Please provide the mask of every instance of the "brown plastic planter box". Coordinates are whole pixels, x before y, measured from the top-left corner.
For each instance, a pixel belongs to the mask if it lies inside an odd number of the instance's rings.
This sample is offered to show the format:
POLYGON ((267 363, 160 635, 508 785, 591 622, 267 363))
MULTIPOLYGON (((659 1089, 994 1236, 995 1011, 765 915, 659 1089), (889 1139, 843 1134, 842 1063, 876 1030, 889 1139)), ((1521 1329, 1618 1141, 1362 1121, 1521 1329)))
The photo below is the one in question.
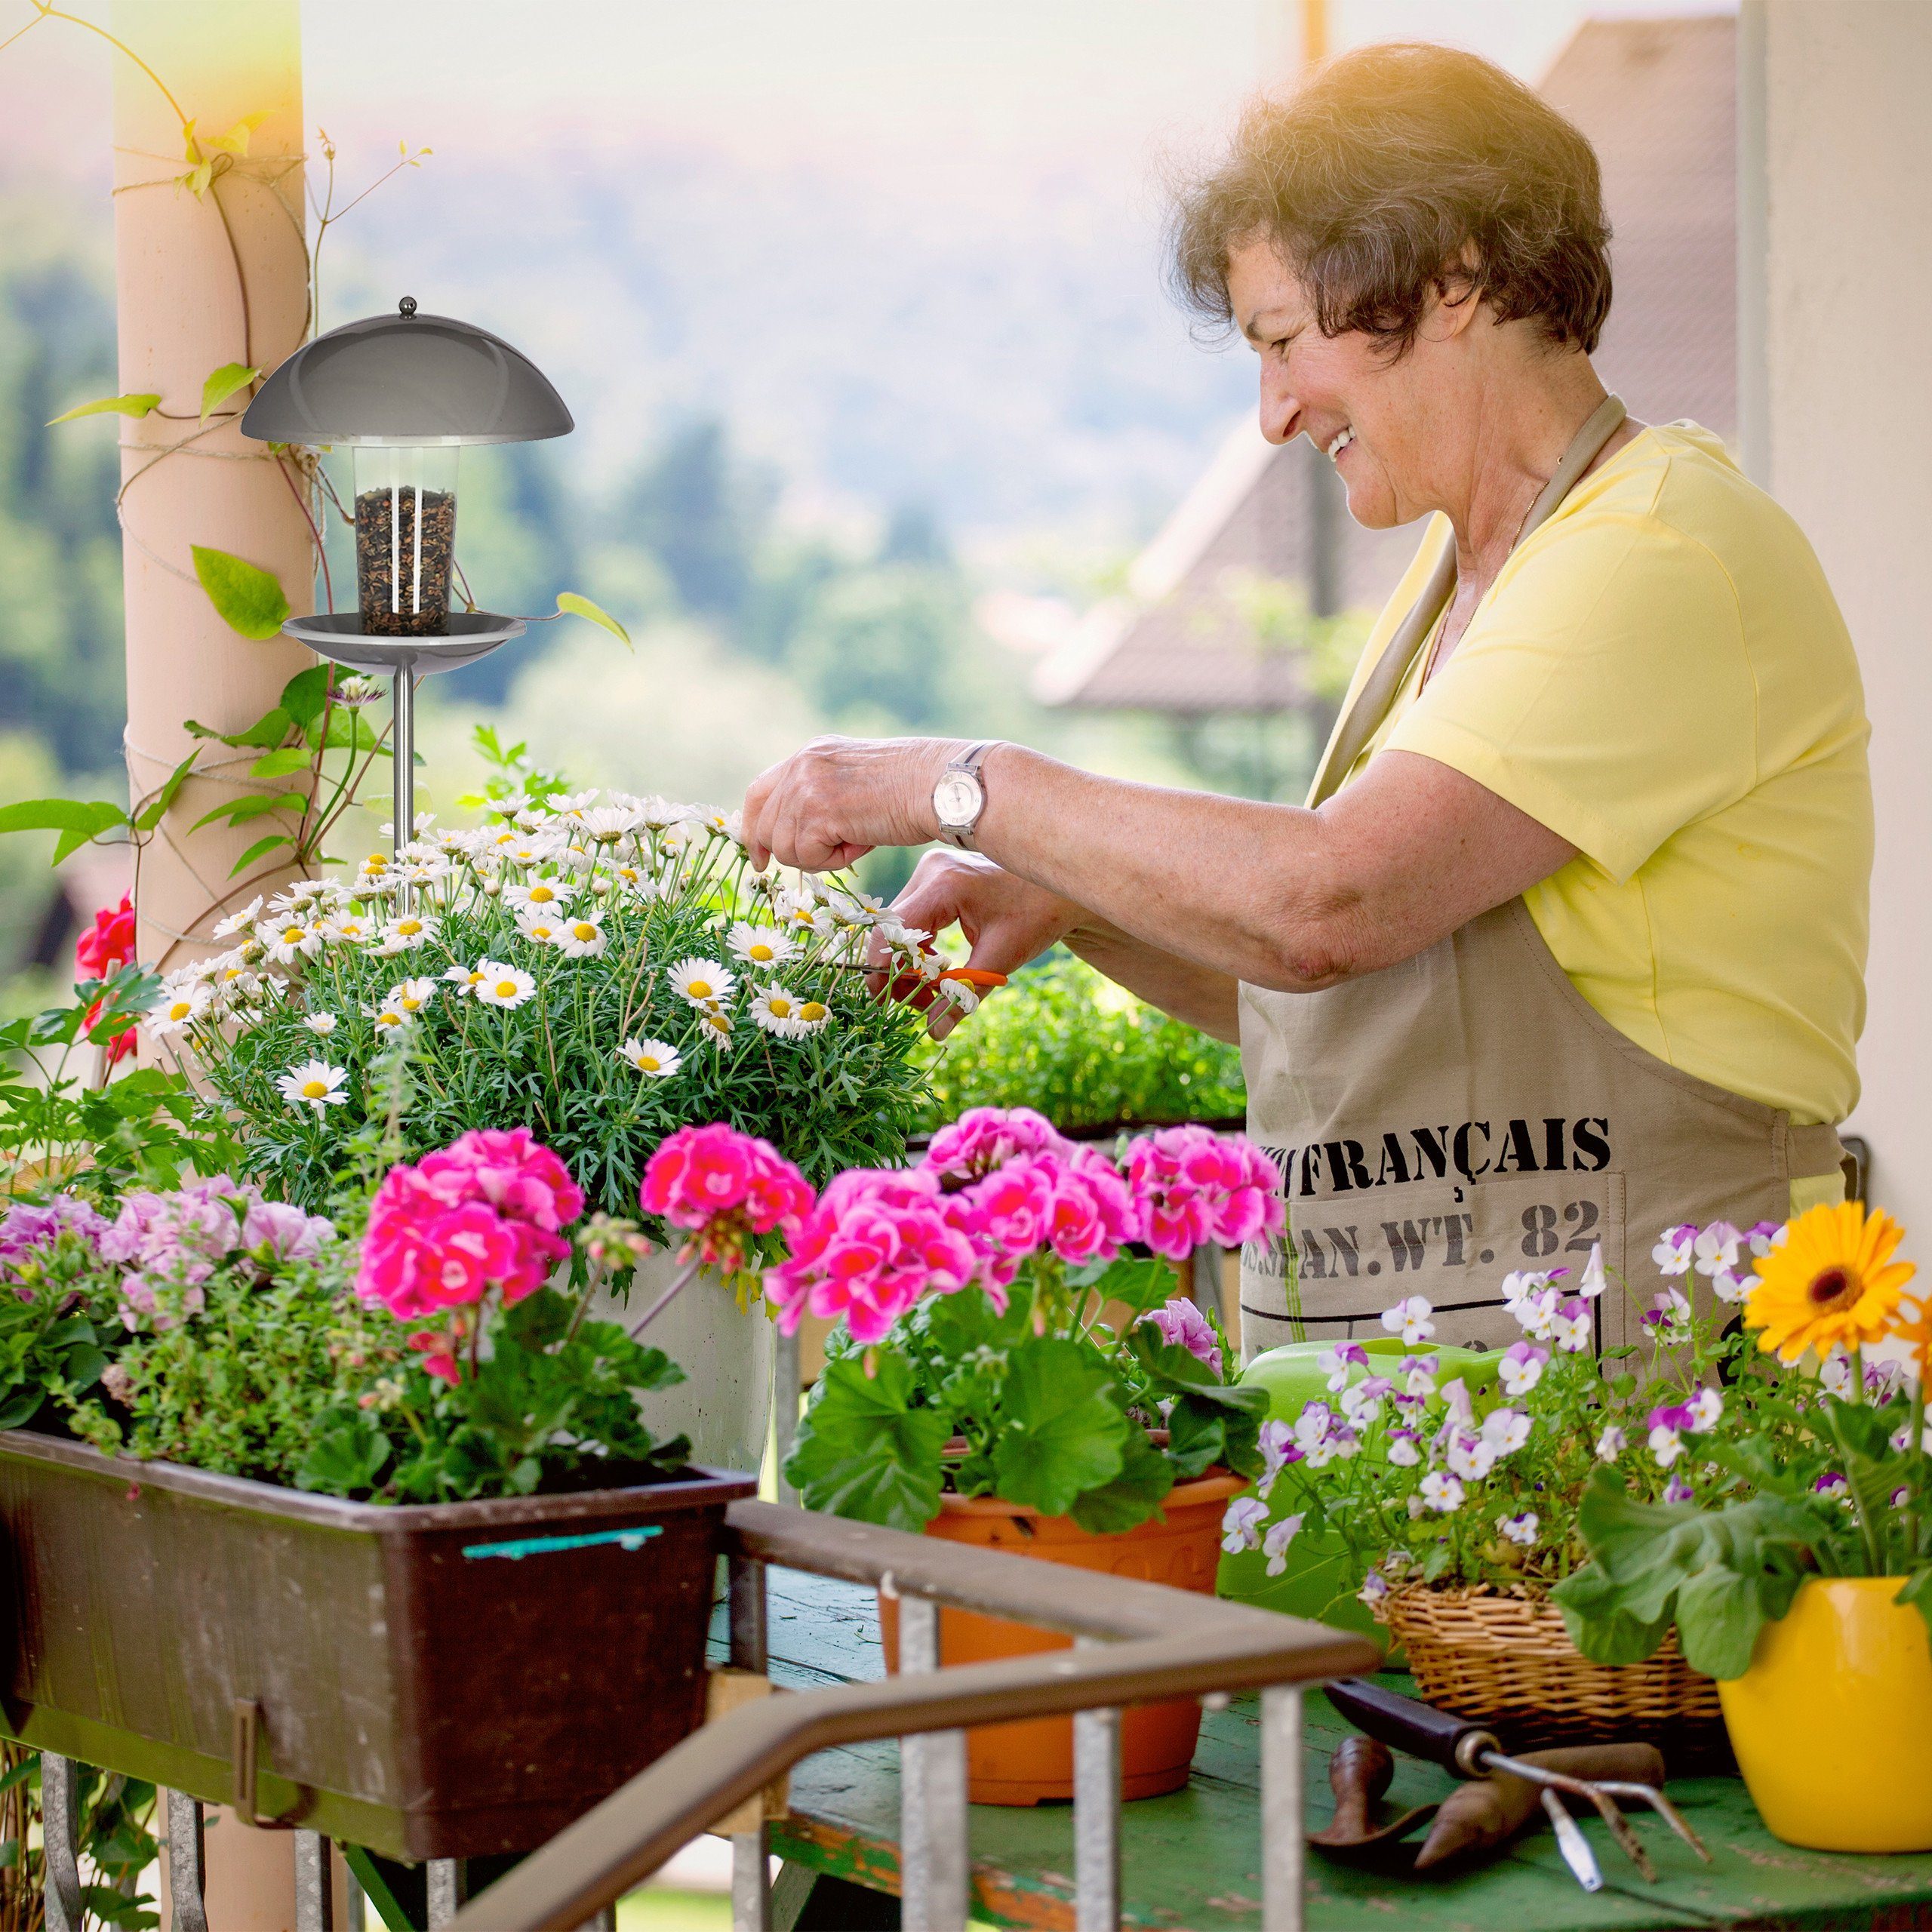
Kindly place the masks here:
POLYGON ((697 1468, 649 1484, 481 1503, 393 1508, 355 1503, 180 1466, 112 1460, 77 1444, 15 1430, 0 1432, 0 1577, 5 1728, 20 1741, 217 1802, 238 1802, 238 1705, 257 1706, 256 1811, 392 1856, 416 1860, 531 1850, 697 1727, 704 1712, 706 1638, 725 1506, 755 1492, 755 1478, 697 1468))

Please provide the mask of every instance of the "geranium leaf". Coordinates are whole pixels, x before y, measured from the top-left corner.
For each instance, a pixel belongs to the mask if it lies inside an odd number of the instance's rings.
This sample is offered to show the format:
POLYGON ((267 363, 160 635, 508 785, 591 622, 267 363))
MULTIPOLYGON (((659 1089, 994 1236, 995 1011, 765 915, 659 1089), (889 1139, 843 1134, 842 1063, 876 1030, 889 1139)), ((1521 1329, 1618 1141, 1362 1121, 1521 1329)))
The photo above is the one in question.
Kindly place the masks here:
POLYGON ((258 641, 276 635, 291 610, 278 581, 272 574, 232 554, 201 545, 192 545, 191 552, 196 575, 218 614, 232 630, 258 641))
POLYGON ((632 643, 627 631, 617 620, 586 598, 571 591, 558 593, 556 601, 558 612, 580 617, 603 628, 630 648, 632 643))
POLYGON ((61 423, 100 414, 114 413, 134 418, 143 417, 157 408, 162 398, 160 393, 134 392, 97 399, 74 407, 52 419, 45 426, 55 426, 61 423))
POLYGON ((1175 1464, 1157 1450, 1140 1429, 1130 1426, 1121 1473, 1109 1482, 1083 1493, 1072 1503, 1069 1512, 1080 1527, 1097 1535, 1113 1534, 1135 1527, 1155 1513, 1174 1485, 1177 1476, 1199 1472, 1177 1469, 1175 1464))
POLYGON ((205 380, 200 414, 200 423, 205 426, 211 413, 237 392, 260 377, 260 369, 232 361, 213 371, 205 380))
POLYGON ((801 1426, 784 1472, 808 1508, 912 1531, 920 1531, 939 1509, 942 1449, 950 1430, 946 1417, 939 1410, 913 1406, 913 1373, 903 1356, 882 1349, 873 1352, 876 1373, 868 1379, 863 1356, 849 1356, 827 1364, 817 1395, 801 1426))
POLYGON ((1091 1350, 1070 1340, 1051 1337, 1028 1340, 1011 1351, 1002 1391, 992 1457, 1000 1497, 1006 1501, 1029 1504, 1049 1515, 1065 1515, 1081 1493, 1109 1484, 1122 1472, 1131 1426, 1119 1404, 1110 1398, 1111 1375, 1091 1350))

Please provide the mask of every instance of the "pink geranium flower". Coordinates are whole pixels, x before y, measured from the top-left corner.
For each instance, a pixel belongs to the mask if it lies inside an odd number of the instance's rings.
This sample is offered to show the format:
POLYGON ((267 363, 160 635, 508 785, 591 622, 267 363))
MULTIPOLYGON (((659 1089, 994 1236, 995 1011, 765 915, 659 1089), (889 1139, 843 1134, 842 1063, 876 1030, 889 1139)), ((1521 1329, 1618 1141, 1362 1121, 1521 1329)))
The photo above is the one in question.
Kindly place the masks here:
POLYGON ((400 1164, 386 1176, 371 1208, 356 1280, 357 1294, 405 1321, 481 1303, 494 1288, 508 1306, 537 1291, 570 1248, 558 1229, 582 1210, 583 1195, 554 1153, 520 1129, 472 1131, 414 1166, 400 1164))
POLYGON ((980 1278, 983 1254, 971 1235, 973 1210, 943 1196, 940 1176, 928 1168, 902 1171, 852 1170, 835 1177, 789 1239, 790 1257, 766 1275, 765 1290, 784 1333, 794 1333, 806 1312, 823 1318, 844 1320, 854 1340, 869 1346, 924 1294, 955 1292, 980 1278))
POLYGON ((582 1214, 585 1196, 558 1155, 536 1140, 527 1127, 505 1130, 475 1130, 464 1134, 448 1147, 424 1156, 418 1171, 433 1189, 452 1204, 469 1201, 484 1201, 506 1216, 553 1234, 582 1214))
POLYGON ((1156 1252, 1172 1260, 1183 1260, 1201 1244, 1237 1247, 1264 1232, 1279 1231, 1285 1217, 1276 1171, 1265 1152, 1242 1136, 1219 1137, 1205 1128, 1189 1126, 1161 1130, 1135 1140, 1128 1158, 1128 1177, 1143 1223, 1142 1239, 1156 1252))
POLYGON ((750 1258, 754 1238, 776 1231, 789 1235, 814 1207, 812 1191, 798 1170, 768 1142, 721 1124, 681 1128, 666 1138, 647 1164, 640 1190, 641 1208, 694 1235, 683 1252, 687 1257, 695 1253, 708 1265, 742 1269, 750 1258))
POLYGON ((933 1136, 923 1164, 937 1173, 958 1180, 978 1180, 1020 1157, 1045 1154, 1070 1158, 1075 1149, 1042 1115, 1031 1109, 970 1109, 955 1121, 942 1128, 933 1136))

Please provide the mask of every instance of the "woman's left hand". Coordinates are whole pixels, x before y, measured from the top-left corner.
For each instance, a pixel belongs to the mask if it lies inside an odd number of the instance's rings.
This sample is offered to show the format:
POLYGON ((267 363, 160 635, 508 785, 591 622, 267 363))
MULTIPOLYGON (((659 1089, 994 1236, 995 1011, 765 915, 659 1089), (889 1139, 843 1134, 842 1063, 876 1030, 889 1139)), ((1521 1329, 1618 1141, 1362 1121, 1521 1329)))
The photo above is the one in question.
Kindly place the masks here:
POLYGON ((743 829, 753 866, 761 871, 770 860, 814 872, 843 869, 876 847, 921 845, 937 835, 931 795, 941 773, 968 741, 932 738, 860 740, 834 736, 819 738, 760 775, 746 791, 743 829))

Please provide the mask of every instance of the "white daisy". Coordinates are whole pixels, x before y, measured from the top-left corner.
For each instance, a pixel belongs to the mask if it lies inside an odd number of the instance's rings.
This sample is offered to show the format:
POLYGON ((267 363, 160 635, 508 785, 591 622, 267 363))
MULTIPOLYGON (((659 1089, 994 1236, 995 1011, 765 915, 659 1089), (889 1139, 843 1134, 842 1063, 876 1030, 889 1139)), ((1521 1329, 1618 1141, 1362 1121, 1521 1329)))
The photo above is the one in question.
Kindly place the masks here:
POLYGON ((345 912, 334 915, 322 922, 321 931, 325 942, 365 943, 371 938, 373 930, 368 921, 358 915, 345 912))
POLYGON ((800 1001, 786 989, 774 983, 758 987, 750 1000, 749 1010, 755 1023, 763 1030, 782 1038, 799 1038, 805 1030, 799 1019, 800 1001))
POLYGON ((962 1017, 973 1014, 980 1004, 981 996, 978 990, 966 981, 954 980, 942 982, 937 989, 937 996, 953 1005, 962 1017))
POLYGON ((211 1003, 212 994, 207 985, 179 987, 171 994, 165 994, 149 1014, 146 1029, 153 1037, 160 1038, 181 1032, 205 1014, 211 1003))
POLYGON ((580 820, 585 835, 596 843, 608 846, 617 844, 640 823, 638 815, 635 811, 610 804, 586 811, 581 816, 580 820))
POLYGON ((222 938, 252 932, 263 910, 263 901, 261 895, 257 895, 245 906, 229 914, 217 922, 212 929, 214 937, 222 938))
POLYGON ((514 967, 487 959, 480 963, 478 971, 484 976, 475 989, 475 997, 485 1004, 505 1008, 517 1008, 535 995, 536 983, 531 975, 514 967))
POLYGON ((558 817, 580 818, 595 802, 600 794, 596 787, 578 792, 558 795, 549 801, 553 811, 558 817))
POLYGON ((390 921, 383 930, 380 951, 383 955, 393 955, 418 949, 435 937, 439 922, 432 916, 408 914, 390 921))
POLYGON ((734 811, 728 813, 712 809, 703 814, 703 821, 706 830, 715 836, 728 838, 740 844, 743 842, 742 811, 734 811))
POLYGON ((299 958, 311 958, 322 948, 325 934, 319 924, 312 924, 300 918, 285 915, 260 929, 267 944, 267 958, 277 964, 291 964, 299 958))
POLYGON ((617 886, 629 896, 641 900, 649 900, 657 896, 657 888, 648 872, 641 867, 626 860, 613 865, 609 870, 617 886))
POLYGON ((386 1002, 373 1011, 371 1017, 378 1034, 407 1026, 412 1023, 414 1015, 392 1004, 386 1002))
POLYGON ((447 969, 443 976, 444 980, 454 987, 459 997, 474 993, 486 977, 485 966, 468 968, 457 964, 447 969))
POLYGON ((634 802, 640 820, 648 827, 662 831, 687 821, 691 813, 691 807, 672 802, 654 794, 634 802))
POLYGON ((346 1069, 334 1066, 318 1059, 312 1059, 290 1069, 276 1078, 276 1086, 292 1107, 311 1107, 319 1118, 328 1106, 346 1105, 349 1096, 342 1090, 347 1077, 346 1069))
POLYGON ((285 913, 303 912, 323 895, 326 889, 324 881, 304 878, 295 881, 269 900, 267 909, 269 914, 278 916, 285 913))
POLYGON ((829 1009, 826 1004, 818 1000, 808 998, 801 1002, 797 1009, 797 1025, 801 1032, 808 1034, 819 1030, 826 1024, 830 1017, 829 1009))
POLYGON ((517 921, 518 931, 530 942, 541 946, 561 946, 566 928, 563 917, 548 911, 531 909, 519 913, 517 921))
POLYGON ((391 863, 389 855, 381 852, 374 852, 366 856, 359 869, 360 874, 366 879, 377 878, 386 872, 391 863))
POLYGON ((777 928, 755 925, 748 921, 739 921, 732 927, 728 938, 728 948, 738 960, 754 968, 766 969, 786 964, 796 955, 796 943, 790 936, 777 928))
POLYGON ((567 909, 575 894, 575 887, 566 882, 546 878, 534 878, 521 884, 506 887, 503 895, 506 901, 518 909, 555 914, 567 909))
POLYGON ((681 1063, 681 1057, 675 1048, 665 1042, 654 1039, 639 1040, 628 1038, 619 1051, 620 1055, 642 1075, 663 1078, 677 1072, 681 1063))
POLYGON ((414 1016, 430 1001, 436 990, 436 982, 426 977, 408 978, 392 987, 385 996, 385 1005, 414 1016))
POLYGON ((562 920, 561 936, 557 943, 566 956, 574 958, 598 956, 606 950, 609 942, 601 926, 604 915, 601 912, 574 912, 562 920))
POLYGON ((337 1015, 330 1011, 318 1011, 305 1015, 302 1023, 307 1029, 318 1036, 326 1038, 336 1030, 338 1024, 337 1015))
MULTIPOLYGON (((737 989, 735 977, 719 961, 694 955, 680 961, 670 969, 670 983, 673 990, 694 1006, 703 1008, 730 998, 737 989)), ((724 1029, 728 1036, 728 1026, 724 1029)))
POLYGON ((729 1016, 715 1005, 703 1008, 699 1014, 700 1024, 713 1044, 720 1044, 729 1041, 732 1035, 732 1023, 729 1016))

